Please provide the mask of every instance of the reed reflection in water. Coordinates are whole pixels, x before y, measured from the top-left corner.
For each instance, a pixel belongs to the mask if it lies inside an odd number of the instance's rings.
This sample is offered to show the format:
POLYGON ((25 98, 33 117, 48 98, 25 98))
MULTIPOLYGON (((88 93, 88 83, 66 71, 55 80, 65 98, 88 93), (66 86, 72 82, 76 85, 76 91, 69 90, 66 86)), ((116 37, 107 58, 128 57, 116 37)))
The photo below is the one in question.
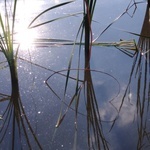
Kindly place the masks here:
MULTIPOLYGON (((2 115, 1 116, 0 136, 0 144, 1 146, 6 148, 7 149, 22 149, 27 148, 32 149, 33 147, 37 147, 38 149, 42 149, 42 148, 33 129, 30 124, 30 122, 27 117, 23 106, 21 101, 20 96, 16 99, 14 99, 14 97, 6 95, 5 95, 1 93, 0 96, 1 97, 0 102, 3 103, 5 102, 6 103, 6 107, 5 107, 2 115), (8 140, 10 144, 6 144, 6 143, 8 140)), ((18 92, 19 94, 19 91, 18 92)))
POLYGON ((150 100, 150 19, 150 9, 149 4, 150 6, 150 1, 148 0, 148 4, 146 9, 145 16, 142 28, 137 46, 138 51, 135 56, 133 65, 131 71, 129 81, 123 97, 122 102, 120 108, 120 112, 122 108, 122 106, 125 100, 132 91, 136 92, 136 108, 135 121, 137 121, 137 130, 138 138, 137 145, 137 149, 148 149, 150 146, 150 125, 149 118, 150 112, 149 108, 150 100))
MULTIPOLYGON (((148 123, 147 117, 149 112, 149 95, 146 93, 150 92, 149 71, 149 57, 150 59, 149 52, 149 24, 147 20, 148 16, 148 11, 146 11, 146 15, 138 46, 140 52, 136 55, 135 59, 131 73, 129 83, 122 101, 122 105, 125 98, 130 92, 130 86, 134 80, 132 80, 135 74, 137 79, 136 83, 137 97, 137 125, 138 133, 139 137, 138 138, 137 149, 142 149, 145 145, 145 140, 149 140, 149 136, 148 123)), ((99 111, 97 98, 94 89, 90 65, 90 50, 91 45, 90 41, 91 35, 89 28, 91 27, 89 17, 88 7, 84 7, 86 11, 84 20, 86 24, 84 26, 86 35, 85 38, 85 62, 84 75, 84 79, 81 86, 76 86, 78 87, 72 100, 70 103, 70 105, 74 99, 76 102, 76 107, 75 112, 77 118, 78 112, 78 108, 81 90, 83 90, 87 113, 86 115, 87 121, 87 136, 89 149, 92 148, 105 149, 109 149, 107 141, 103 132, 103 128, 101 120, 101 115, 99 111)), ((1 131, 1 144, 4 140, 5 142, 4 138, 9 136, 11 132, 11 147, 16 148, 15 146, 16 142, 20 143, 20 147, 24 147, 21 145, 27 145, 31 150, 34 144, 30 142, 34 140, 34 141, 39 149, 43 149, 42 148, 37 138, 35 133, 32 128, 26 115, 21 100, 19 92, 19 86, 15 92, 12 92, 12 96, 1 94, 1 102, 6 101, 8 102, 5 110, 0 119, 2 123, 0 133, 1 131), (30 141, 31 136, 33 140, 30 141)), ((60 120, 60 123, 63 119, 64 115, 60 120)), ((17 85, 13 85, 14 88, 17 85)), ((71 107, 69 105, 68 109, 71 107)), ((121 106, 120 109, 121 112, 121 106)), ((81 69, 76 69, 79 70, 81 69)))

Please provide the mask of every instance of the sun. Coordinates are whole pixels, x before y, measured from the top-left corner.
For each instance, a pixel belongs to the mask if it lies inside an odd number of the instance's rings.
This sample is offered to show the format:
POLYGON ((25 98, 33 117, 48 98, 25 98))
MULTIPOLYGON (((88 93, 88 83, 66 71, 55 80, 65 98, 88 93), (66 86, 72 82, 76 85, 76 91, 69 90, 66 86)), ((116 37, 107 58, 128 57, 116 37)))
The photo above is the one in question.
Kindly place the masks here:
POLYGON ((28 1, 19 1, 17 5, 18 5, 17 9, 15 25, 15 31, 14 38, 16 43, 20 45, 21 46, 19 46, 21 50, 25 50, 30 48, 33 44, 34 39, 37 37, 38 31, 35 29, 28 29, 28 24, 29 26, 31 20, 31 15, 33 15, 37 13, 37 12, 40 8, 40 3, 36 2, 36 6, 35 4, 35 0, 31 1, 27 0, 28 1), (34 6, 34 10, 33 8, 34 6))
POLYGON ((31 47, 33 43, 35 38, 36 38, 36 34, 38 34, 34 31, 26 28, 21 27, 23 28, 18 29, 18 31, 15 36, 16 43, 18 43, 19 44, 21 49, 25 50, 30 48, 31 47))

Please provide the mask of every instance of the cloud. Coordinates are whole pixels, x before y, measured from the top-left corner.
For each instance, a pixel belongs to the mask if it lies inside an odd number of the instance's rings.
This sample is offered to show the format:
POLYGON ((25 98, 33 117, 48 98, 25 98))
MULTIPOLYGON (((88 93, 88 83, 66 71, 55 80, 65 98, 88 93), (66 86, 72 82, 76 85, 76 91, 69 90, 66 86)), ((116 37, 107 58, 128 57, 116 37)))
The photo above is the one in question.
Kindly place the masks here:
POLYGON ((116 121, 117 126, 122 127, 127 125, 133 122, 135 118, 136 110, 136 105, 134 101, 133 103, 134 98, 132 93, 130 93, 129 92, 128 97, 127 99, 126 97, 121 108, 121 110, 118 114, 117 109, 118 111, 121 105, 123 94, 120 94, 114 101, 110 102, 107 101, 103 103, 101 107, 100 106, 99 110, 102 120, 110 121, 113 120, 119 115, 117 122, 116 121), (128 99, 129 97, 130 99, 130 100, 128 99))

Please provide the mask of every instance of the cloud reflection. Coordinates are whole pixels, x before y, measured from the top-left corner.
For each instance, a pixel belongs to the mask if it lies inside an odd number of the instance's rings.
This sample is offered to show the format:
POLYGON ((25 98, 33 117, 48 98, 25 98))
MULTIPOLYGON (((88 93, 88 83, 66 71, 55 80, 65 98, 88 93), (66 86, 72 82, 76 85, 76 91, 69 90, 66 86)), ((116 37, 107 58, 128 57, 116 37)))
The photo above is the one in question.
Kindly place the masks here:
POLYGON ((108 102, 104 102, 103 106, 99 109, 101 116, 102 120, 107 121, 112 121, 118 116, 118 118, 116 124, 117 126, 122 127, 126 126, 133 122, 135 118, 136 110, 136 104, 134 102, 134 97, 132 93, 129 93, 128 97, 124 102, 120 112, 118 113, 120 114, 118 114, 117 110, 119 111, 119 108, 121 104, 121 100, 123 96, 124 91, 123 89, 125 88, 122 88, 122 94, 121 94, 114 100, 110 103, 108 102), (130 101, 129 99, 130 97, 130 101))

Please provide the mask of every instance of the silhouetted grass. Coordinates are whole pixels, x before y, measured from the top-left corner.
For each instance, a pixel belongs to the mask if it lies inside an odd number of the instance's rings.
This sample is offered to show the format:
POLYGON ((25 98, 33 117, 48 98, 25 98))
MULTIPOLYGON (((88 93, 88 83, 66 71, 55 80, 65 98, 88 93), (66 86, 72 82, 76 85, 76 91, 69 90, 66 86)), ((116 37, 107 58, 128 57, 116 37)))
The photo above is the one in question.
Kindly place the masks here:
MULTIPOLYGON (((141 119, 138 123, 138 129, 139 137, 137 149, 143 148, 143 139, 146 135, 149 139, 149 133, 145 134, 146 125, 147 121, 143 121, 144 112, 146 107, 148 112, 149 105, 149 101, 147 106, 145 106, 146 95, 147 87, 150 94, 150 88, 148 80, 149 54, 149 36, 149 30, 150 28, 147 20, 148 16, 147 15, 144 23, 143 28, 139 42, 138 48, 134 40, 130 41, 121 41, 112 43, 106 42, 107 43, 96 42, 99 37, 110 27, 119 19, 126 14, 127 14, 130 9, 134 7, 133 15, 128 14, 132 17, 135 12, 137 7, 137 3, 133 0, 131 0, 125 11, 120 15, 110 24, 102 31, 96 39, 93 39, 92 32, 92 20, 96 4, 96 0, 83 0, 83 13, 77 13, 66 15, 34 25, 35 21, 44 14, 54 9, 64 6, 74 1, 65 2, 48 8, 37 15, 31 22, 28 27, 30 29, 39 27, 47 24, 53 22, 69 17, 75 16, 79 14, 83 14, 83 18, 78 30, 75 40, 73 41, 62 39, 47 39, 43 38, 39 39, 36 39, 34 44, 37 44, 37 46, 51 46, 51 44, 66 45, 73 45, 72 51, 70 59, 68 63, 67 74, 65 75, 59 71, 54 71, 45 67, 39 65, 35 63, 29 62, 30 63, 47 70, 52 71, 56 74, 64 75, 66 78, 64 89, 63 98, 61 99, 53 89, 49 85, 47 82, 50 77, 46 81, 47 85, 52 91, 62 102, 62 106, 56 125, 56 129, 60 126, 66 115, 69 109, 73 109, 71 108, 72 103, 75 103, 75 107, 73 110, 75 111, 75 135, 77 135, 78 128, 78 124, 77 119, 80 111, 78 111, 81 98, 81 92, 84 96, 85 106, 86 107, 87 139, 89 149, 109 149, 109 145, 106 138, 104 132, 96 94, 94 88, 92 76, 90 62, 92 46, 112 46, 116 47, 128 55, 133 57, 135 54, 131 53, 125 50, 131 50, 136 51, 135 61, 132 68, 130 77, 128 85, 124 95, 122 101, 119 111, 121 110, 124 100, 128 93, 130 89, 130 85, 132 81, 132 77, 135 71, 138 77, 137 86, 137 114, 140 114, 141 119), (75 90, 65 113, 63 113, 63 106, 65 102, 68 85, 70 79, 76 81, 75 90), (76 45, 80 46, 79 47, 78 52, 78 64, 76 69, 72 69, 72 62, 76 45), (84 48, 84 68, 80 68, 81 64, 81 55, 83 46, 84 48), (76 70, 76 79, 70 76, 72 70, 76 70), (84 76, 82 80, 80 78, 80 70, 84 71, 84 76), (143 62, 143 55, 145 60, 144 68, 142 68, 143 62), (143 83, 142 72, 144 69, 144 81, 143 83), (147 28, 148 29, 147 34, 143 34, 147 28), (137 53, 137 47, 141 52, 142 53, 137 53), (144 83, 142 90, 141 88, 141 84, 144 83), (138 94, 142 92, 142 97, 138 94), (76 40, 79 38, 79 41, 76 40)), ((12 89, 11 96, 0 93, 0 103, 7 100, 8 104, 2 116, 0 116, 0 120, 4 120, 2 126, 0 130, 0 144, 5 137, 7 133, 7 129, 12 125, 12 149, 15 149, 15 140, 17 136, 20 138, 20 142, 22 145, 22 131, 29 149, 32 149, 32 144, 30 140, 29 130, 36 143, 39 149, 42 149, 40 142, 39 142, 35 133, 32 128, 24 110, 20 96, 19 87, 17 67, 17 59, 24 59, 18 58, 19 44, 17 50, 14 50, 13 46, 14 44, 14 33, 15 19, 17 8, 17 0, 14 0, 12 14, 12 25, 10 22, 9 10, 7 10, 7 3, 5 0, 5 19, 0 15, 0 23, 2 31, 3 32, 0 36, 0 51, 4 54, 7 61, 10 72, 12 89), (18 136, 16 132, 16 128, 19 132, 18 136)), ((115 123, 116 119, 112 121, 111 130, 115 123)), ((76 143, 74 143, 74 149, 76 149, 76 143)), ((146 13, 148 15, 148 9, 146 13)), ((77 137, 75 136, 75 142, 77 137)), ((149 6, 149 0, 148 1, 149 6)))
POLYGON ((137 46, 138 51, 135 56, 133 65, 132 67, 130 76, 129 81, 122 100, 119 111, 121 111, 121 109, 124 103, 125 99, 132 90, 135 92, 136 92, 136 110, 137 132, 138 136, 137 145, 137 149, 146 149, 150 147, 150 137, 149 122, 148 118, 149 114, 150 94, 150 53, 149 55, 150 47, 150 34, 149 9, 149 5, 147 5, 147 7, 143 24, 141 32, 138 36, 139 36, 139 40, 137 46), (136 89, 132 89, 131 87, 133 83, 135 85, 136 89))
POLYGON ((1 144, 4 138, 5 138, 6 134, 9 134, 8 128, 12 128, 12 133, 10 139, 7 140, 11 140, 11 149, 15 149, 16 146, 15 143, 16 138, 18 138, 20 142, 19 148, 20 147, 22 147, 23 142, 25 138, 25 140, 30 150, 31 148, 32 150, 32 145, 28 134, 30 130, 30 132, 33 137, 39 148, 40 149, 42 149, 40 144, 29 122, 23 107, 20 96, 19 87, 18 77, 17 66, 17 56, 19 48, 19 44, 17 50, 14 49, 14 34, 15 20, 17 5, 17 0, 14 0, 11 5, 12 5, 12 9, 9 6, 8 8, 9 2, 5 1, 4 0, 5 6, 4 10, 5 16, 1 16, 1 13, 0 16, 0 25, 2 32, 1 34, 0 32, 0 49, 1 51, 4 55, 7 61, 10 73, 11 81, 11 96, 9 96, 2 94, 0 95, 2 96, 1 101, 7 100, 8 101, 7 106, 3 114, 2 115, 3 122, 0 131, 0 142, 1 144), (10 16, 10 15, 11 10, 12 12, 12 16, 10 16), (24 137, 22 137, 22 136, 22 131, 24 135, 24 137), (12 18, 12 23, 11 21, 12 18))

